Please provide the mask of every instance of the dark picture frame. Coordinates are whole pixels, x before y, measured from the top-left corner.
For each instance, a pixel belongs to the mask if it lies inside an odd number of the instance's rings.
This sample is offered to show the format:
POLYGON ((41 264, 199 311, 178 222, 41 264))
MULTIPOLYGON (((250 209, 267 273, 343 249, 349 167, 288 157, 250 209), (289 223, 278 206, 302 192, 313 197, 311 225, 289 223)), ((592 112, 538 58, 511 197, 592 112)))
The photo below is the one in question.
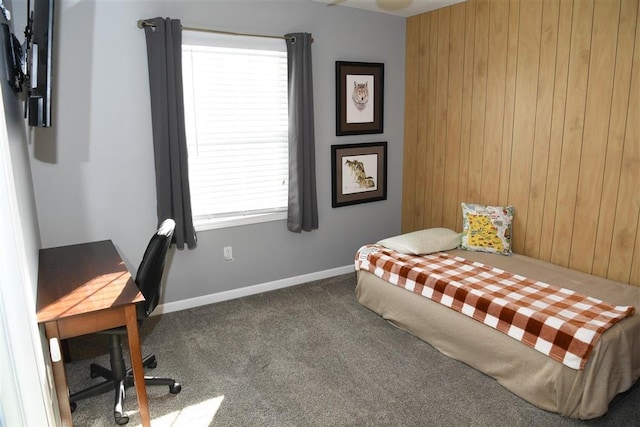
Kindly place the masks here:
POLYGON ((386 200, 387 196, 387 142, 374 142, 368 143, 331 145, 332 196, 332 208, 382 200, 386 200))
POLYGON ((351 62, 345 61, 336 61, 336 136, 363 134, 383 133, 384 99, 384 63, 351 62))

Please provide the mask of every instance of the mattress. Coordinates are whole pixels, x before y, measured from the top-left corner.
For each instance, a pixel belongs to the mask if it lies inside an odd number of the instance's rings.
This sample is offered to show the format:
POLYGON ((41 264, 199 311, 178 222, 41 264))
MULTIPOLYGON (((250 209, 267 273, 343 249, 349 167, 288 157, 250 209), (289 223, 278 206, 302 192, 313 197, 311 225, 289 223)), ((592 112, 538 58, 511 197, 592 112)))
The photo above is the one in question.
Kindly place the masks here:
POLYGON ((572 369, 494 329, 438 303, 400 287, 391 284, 366 271, 358 271, 356 296, 359 303, 378 314, 396 326, 409 332, 432 345, 445 355, 461 361, 492 377, 509 390, 538 407, 573 418, 590 419, 605 415, 611 401, 616 395, 629 389, 640 376, 640 288, 582 273, 521 255, 504 256, 453 249, 447 253, 515 273, 556 286, 570 289, 618 305, 635 305, 635 314, 619 322, 604 333, 596 344, 590 357, 583 370, 572 369))

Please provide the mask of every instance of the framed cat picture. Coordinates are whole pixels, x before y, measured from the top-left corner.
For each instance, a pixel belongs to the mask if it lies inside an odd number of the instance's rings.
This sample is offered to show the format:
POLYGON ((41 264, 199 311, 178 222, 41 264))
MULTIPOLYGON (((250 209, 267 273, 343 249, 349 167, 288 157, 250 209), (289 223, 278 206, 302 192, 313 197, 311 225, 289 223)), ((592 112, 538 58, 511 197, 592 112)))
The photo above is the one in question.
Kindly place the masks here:
POLYGON ((332 194, 332 208, 382 200, 387 200, 387 142, 381 142, 350 144, 331 145, 332 194))
POLYGON ((384 82, 384 63, 375 63, 336 61, 336 136, 383 133, 383 104, 384 82))

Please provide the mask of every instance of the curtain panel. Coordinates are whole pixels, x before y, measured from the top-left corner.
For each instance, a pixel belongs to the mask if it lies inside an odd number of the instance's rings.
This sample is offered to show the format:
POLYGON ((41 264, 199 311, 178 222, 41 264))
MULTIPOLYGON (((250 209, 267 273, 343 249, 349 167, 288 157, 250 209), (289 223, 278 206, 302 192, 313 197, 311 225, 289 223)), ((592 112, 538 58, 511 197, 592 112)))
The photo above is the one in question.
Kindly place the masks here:
POLYGON ((288 63, 289 130, 289 188, 287 228, 291 232, 311 231, 318 228, 318 218, 315 169, 315 148, 312 69, 311 50, 312 38, 310 33, 291 33, 285 35, 286 39, 288 63))
POLYGON ((156 183, 158 225, 166 218, 173 218, 176 223, 174 241, 179 249, 183 249, 185 244, 190 248, 195 248, 197 239, 193 224, 188 174, 188 164, 184 117, 184 107, 182 77, 182 27, 179 19, 158 18, 144 20, 152 24, 144 28, 147 46, 153 137, 156 183))

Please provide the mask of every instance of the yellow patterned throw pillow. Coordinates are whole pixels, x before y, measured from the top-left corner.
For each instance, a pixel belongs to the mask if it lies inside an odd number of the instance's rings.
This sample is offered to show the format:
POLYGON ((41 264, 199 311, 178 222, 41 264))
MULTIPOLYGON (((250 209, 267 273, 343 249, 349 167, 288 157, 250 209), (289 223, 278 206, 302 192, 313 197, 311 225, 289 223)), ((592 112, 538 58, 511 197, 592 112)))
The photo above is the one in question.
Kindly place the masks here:
POLYGON ((513 206, 502 207, 498 206, 488 206, 462 203, 463 223, 463 228, 461 248, 463 249, 508 255, 512 254, 511 246, 512 224, 514 212, 513 206))

